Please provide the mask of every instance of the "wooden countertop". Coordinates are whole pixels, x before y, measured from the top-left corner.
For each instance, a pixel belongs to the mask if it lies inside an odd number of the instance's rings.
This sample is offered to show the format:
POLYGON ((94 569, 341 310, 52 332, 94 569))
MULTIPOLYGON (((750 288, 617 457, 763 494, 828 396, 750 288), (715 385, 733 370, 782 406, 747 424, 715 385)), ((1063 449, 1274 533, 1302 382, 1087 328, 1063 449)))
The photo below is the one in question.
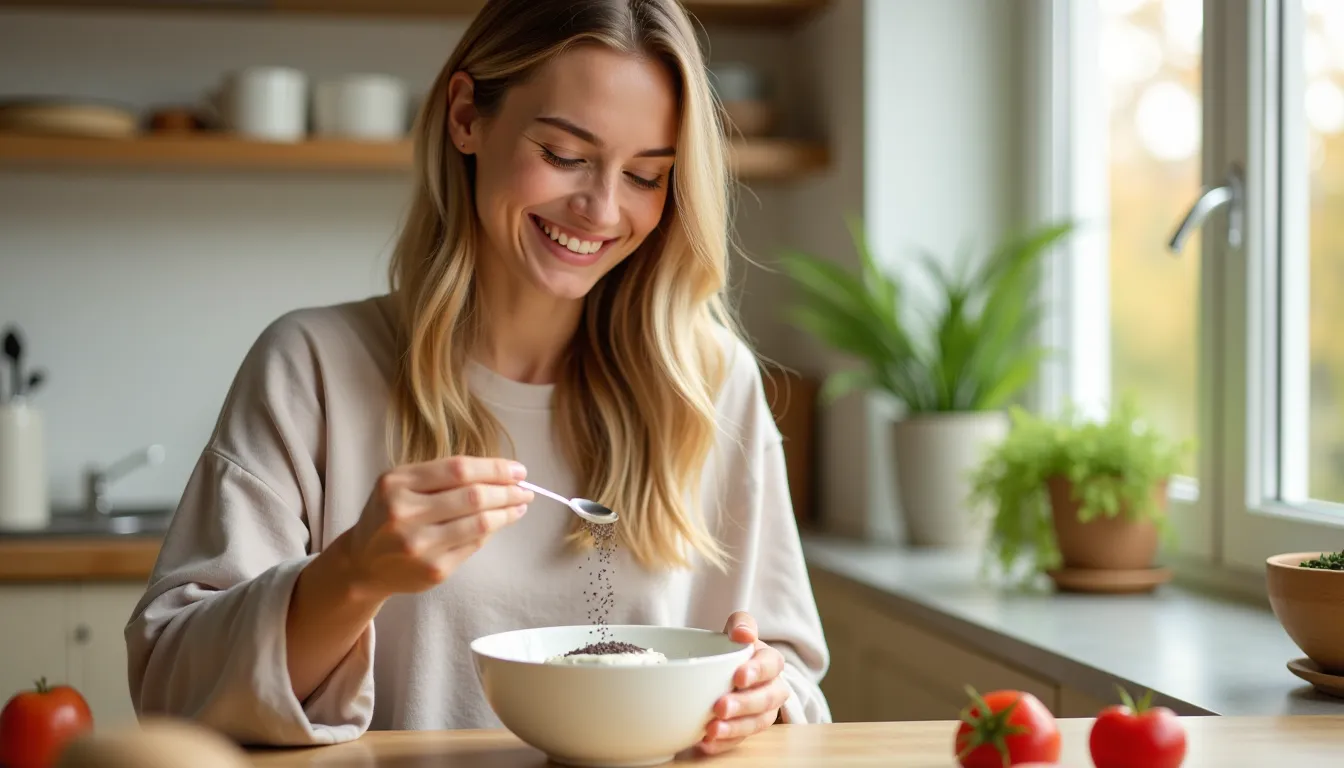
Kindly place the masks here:
POLYGON ((163 540, 155 536, 115 536, 82 538, 54 536, 0 538, 0 582, 67 581, 91 579, 144 581, 149 577, 163 540))
MULTIPOLYGON (((881 766, 885 768, 956 768, 951 749, 956 721, 813 725, 777 725, 733 752, 713 758, 684 758, 681 762, 728 768, 881 766)), ((548 764, 544 756, 506 731, 428 731, 420 732, 371 732, 354 742, 310 749, 253 751, 249 756, 256 768, 385 768, 430 765, 440 768, 487 766, 494 768, 542 768, 548 764)), ((1182 717, 1188 736, 1188 751, 1181 768, 1261 768, 1296 765, 1335 765, 1344 749, 1344 715, 1281 717, 1182 717)), ((1086 745, 1092 719, 1061 719, 1064 748, 1059 765, 1074 768, 1092 768, 1086 745)))

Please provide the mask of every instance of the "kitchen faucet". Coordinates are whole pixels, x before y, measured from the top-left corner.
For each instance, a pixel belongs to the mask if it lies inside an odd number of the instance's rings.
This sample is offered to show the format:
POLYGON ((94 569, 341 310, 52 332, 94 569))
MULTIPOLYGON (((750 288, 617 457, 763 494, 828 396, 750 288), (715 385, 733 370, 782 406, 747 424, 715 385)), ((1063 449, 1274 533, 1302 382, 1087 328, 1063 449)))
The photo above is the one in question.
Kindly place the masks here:
POLYGON ((88 517, 95 518, 112 514, 111 502, 105 497, 108 487, 125 476, 143 467, 160 464, 164 459, 165 451, 162 445, 154 444, 131 453, 106 467, 86 469, 84 475, 85 497, 85 512, 88 517))

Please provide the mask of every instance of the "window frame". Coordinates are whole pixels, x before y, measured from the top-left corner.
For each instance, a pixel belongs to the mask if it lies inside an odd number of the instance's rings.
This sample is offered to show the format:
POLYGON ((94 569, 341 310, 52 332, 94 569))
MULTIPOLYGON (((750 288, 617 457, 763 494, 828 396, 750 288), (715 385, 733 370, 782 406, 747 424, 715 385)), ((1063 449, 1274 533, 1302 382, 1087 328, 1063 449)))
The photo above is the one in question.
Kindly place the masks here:
MULTIPOLYGON (((1307 446, 1282 439, 1285 430, 1301 430, 1307 423, 1307 378, 1302 355, 1309 353, 1305 293, 1309 286, 1302 263, 1285 263, 1285 253, 1306 253, 1305 185, 1284 170, 1306 174, 1306 163, 1284 162, 1283 152, 1305 161, 1305 139, 1281 126, 1283 99, 1300 101, 1301 84, 1281 79, 1282 31, 1295 29, 1297 0, 1204 0, 1201 174, 1205 188, 1222 183, 1233 165, 1243 170, 1245 187, 1242 247, 1233 249, 1226 241, 1226 207, 1206 219, 1199 249, 1173 257, 1200 258, 1199 481, 1195 489, 1174 482, 1169 501, 1179 544, 1165 556, 1175 564, 1244 585, 1249 574, 1262 587, 1265 558, 1282 552, 1317 551, 1344 532, 1344 504, 1278 502, 1280 492, 1305 494, 1305 478, 1282 470, 1304 466, 1307 446)), ((1104 91, 1093 42, 1100 13, 1094 0, 1038 0, 1033 4, 1027 105, 1035 186, 1031 214, 1040 221, 1063 217, 1103 222, 1110 218, 1104 183, 1107 127, 1094 99, 1104 91)), ((1056 412, 1066 399, 1084 404, 1091 413, 1109 398, 1109 257, 1104 230, 1099 238, 1073 237, 1048 263, 1042 290, 1049 306, 1042 341, 1066 351, 1063 362, 1043 371, 1032 402, 1044 412, 1056 412), (1102 386, 1087 371, 1106 371, 1102 386), (1095 362, 1099 349, 1107 356, 1104 367, 1095 362), (1106 345, 1094 343, 1098 334, 1108 337, 1106 345)), ((1173 228, 1185 211, 1171 211, 1173 228)))
POLYGON ((1239 0, 1221 7, 1229 76, 1228 97, 1229 155, 1247 168, 1247 239, 1226 284, 1227 295, 1247 297, 1242 307, 1228 301, 1227 327, 1243 336, 1229 345, 1229 386, 1233 395, 1242 393, 1245 426, 1230 440, 1222 544, 1225 565, 1236 569, 1263 570, 1265 559, 1279 553, 1317 551, 1344 532, 1344 516, 1330 509, 1342 506, 1307 499, 1307 440, 1285 440, 1285 433, 1305 437, 1309 419, 1309 271, 1307 174, 1304 114, 1283 109, 1284 104, 1302 103, 1303 83, 1283 58, 1294 36, 1302 33, 1301 5, 1297 0, 1239 0))
MULTIPOLYGON (((1031 9, 1027 99, 1033 177, 1037 180, 1031 200, 1031 216, 1038 221, 1070 219, 1083 225, 1046 260, 1042 290, 1046 308, 1041 339, 1046 346, 1066 353, 1043 368, 1031 402, 1041 412, 1058 414, 1067 401, 1088 417, 1104 416, 1111 399, 1109 204, 1106 158, 1109 135, 1106 114, 1100 103, 1104 93, 1104 76, 1095 55, 1098 45, 1100 11, 1093 0, 1037 0, 1031 9)), ((1169 485, 1168 498, 1179 557, 1208 562, 1214 558, 1215 523, 1207 485, 1178 478, 1169 485)), ((1210 386, 1203 375, 1211 360, 1204 359, 1200 366, 1200 444, 1205 446, 1205 425, 1213 423, 1213 397, 1202 396, 1210 386)), ((1203 451, 1199 452, 1199 477, 1212 478, 1215 459, 1203 451)), ((1211 318, 1205 313, 1200 322, 1208 328, 1211 318)))

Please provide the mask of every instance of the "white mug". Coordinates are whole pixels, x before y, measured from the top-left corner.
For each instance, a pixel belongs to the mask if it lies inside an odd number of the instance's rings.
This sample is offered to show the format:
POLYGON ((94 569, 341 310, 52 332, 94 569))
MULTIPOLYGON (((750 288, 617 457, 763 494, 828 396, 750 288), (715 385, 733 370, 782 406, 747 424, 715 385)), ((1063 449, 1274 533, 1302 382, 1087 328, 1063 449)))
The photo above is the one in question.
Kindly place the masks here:
POLYGON ((20 399, 0 406, 0 530, 33 530, 47 527, 50 522, 50 509, 48 499, 44 427, 41 412, 20 399))
POLYGON ((302 140, 307 134, 307 77, 302 71, 285 67, 264 67, 260 66, 240 70, 229 75, 215 98, 215 105, 228 129, 243 136, 266 141, 291 142, 302 140))
POLYGON ((402 81, 394 77, 376 74, 353 74, 319 83, 314 90, 314 128, 317 135, 363 140, 388 141, 402 138, 407 131, 408 103, 407 89, 402 81))

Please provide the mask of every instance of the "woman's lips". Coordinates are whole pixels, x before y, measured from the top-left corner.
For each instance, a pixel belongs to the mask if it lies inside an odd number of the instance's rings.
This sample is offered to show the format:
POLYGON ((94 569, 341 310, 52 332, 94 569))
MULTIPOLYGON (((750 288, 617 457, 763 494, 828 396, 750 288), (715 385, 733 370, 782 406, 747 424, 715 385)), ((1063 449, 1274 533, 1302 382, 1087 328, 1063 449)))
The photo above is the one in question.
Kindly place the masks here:
POLYGON ((599 240, 587 240, 581 237, 571 237, 564 227, 532 215, 534 229, 544 245, 558 258, 567 263, 579 266, 589 266, 599 261, 613 241, 609 239, 599 240), (570 246, 576 242, 579 250, 573 250, 570 246), (561 244, 560 239, 565 239, 565 245, 561 244), (559 237, 552 237, 553 233, 559 237))

